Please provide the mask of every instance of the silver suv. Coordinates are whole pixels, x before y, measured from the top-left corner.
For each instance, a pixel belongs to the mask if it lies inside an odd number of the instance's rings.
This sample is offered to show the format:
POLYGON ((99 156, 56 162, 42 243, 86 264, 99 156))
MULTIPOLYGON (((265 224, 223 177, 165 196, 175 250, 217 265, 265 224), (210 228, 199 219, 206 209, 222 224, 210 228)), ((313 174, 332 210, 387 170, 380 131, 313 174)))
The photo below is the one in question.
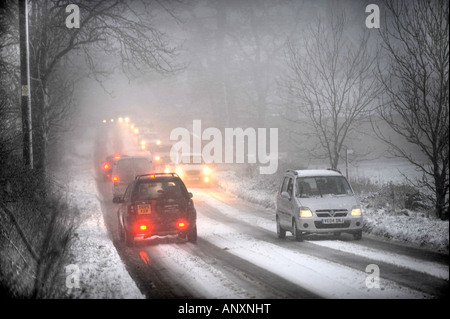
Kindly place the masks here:
POLYGON ((353 233, 354 239, 358 240, 362 238, 362 229, 363 225, 362 208, 346 178, 339 171, 329 169, 325 170, 286 170, 277 194, 276 222, 278 238, 285 238, 286 231, 290 231, 296 240, 302 241, 304 234, 319 233, 332 233, 339 236, 342 232, 353 233))

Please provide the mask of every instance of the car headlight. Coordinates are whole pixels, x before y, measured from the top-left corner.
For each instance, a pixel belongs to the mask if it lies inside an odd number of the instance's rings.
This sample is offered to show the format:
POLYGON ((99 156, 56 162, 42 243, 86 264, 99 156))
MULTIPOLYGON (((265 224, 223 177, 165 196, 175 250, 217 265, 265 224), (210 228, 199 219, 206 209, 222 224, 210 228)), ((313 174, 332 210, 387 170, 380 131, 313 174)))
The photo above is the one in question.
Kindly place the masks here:
POLYGON ((310 209, 305 207, 301 207, 300 210, 300 217, 303 218, 312 218, 313 216, 313 215, 310 209))
POLYGON ((209 175, 210 173, 210 169, 208 167, 204 167, 203 170, 203 174, 205 175, 209 175))
POLYGON ((361 207, 357 206, 356 206, 352 208, 351 215, 354 216, 360 216, 362 215, 362 211, 361 207))

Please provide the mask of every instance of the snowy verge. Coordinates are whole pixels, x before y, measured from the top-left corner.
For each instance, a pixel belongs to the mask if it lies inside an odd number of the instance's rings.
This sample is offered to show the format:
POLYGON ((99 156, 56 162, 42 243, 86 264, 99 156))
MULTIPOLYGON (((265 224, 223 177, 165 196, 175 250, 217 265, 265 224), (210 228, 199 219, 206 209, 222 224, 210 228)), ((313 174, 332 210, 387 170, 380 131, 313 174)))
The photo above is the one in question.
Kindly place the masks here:
POLYGON ((79 288, 74 287, 67 290, 67 296, 71 298, 92 299, 140 299, 145 298, 137 287, 135 283, 128 273, 110 238, 108 237, 97 195, 96 184, 93 174, 88 170, 79 170, 71 179, 67 186, 69 199, 73 205, 77 206, 80 211, 80 223, 75 232, 75 237, 70 248, 72 262, 79 270, 79 288))
MULTIPOLYGON (((393 214, 384 209, 365 208, 364 223, 364 232, 370 234, 387 239, 410 244, 423 248, 448 253, 449 247, 449 221, 444 221, 430 217, 424 217, 420 214, 408 210, 408 217, 404 214, 393 214)), ((278 185, 274 185, 274 182, 268 179, 266 181, 260 176, 254 179, 237 176, 234 171, 219 171, 217 181, 218 186, 227 191, 247 201, 258 204, 266 208, 275 210, 276 206, 276 193, 278 185)), ((366 205, 363 201, 361 205, 366 205)))

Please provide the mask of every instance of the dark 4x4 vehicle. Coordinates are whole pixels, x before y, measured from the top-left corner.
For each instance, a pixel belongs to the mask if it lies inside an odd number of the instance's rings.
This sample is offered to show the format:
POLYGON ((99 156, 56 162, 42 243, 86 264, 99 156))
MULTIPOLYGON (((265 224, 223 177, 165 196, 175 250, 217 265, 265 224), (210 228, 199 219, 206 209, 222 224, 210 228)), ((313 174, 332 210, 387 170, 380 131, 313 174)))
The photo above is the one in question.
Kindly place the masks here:
POLYGON ((113 197, 113 203, 121 203, 118 212, 118 223, 120 238, 123 241, 129 246, 133 245, 135 237, 141 237, 146 238, 157 235, 157 236, 176 235, 191 242, 195 243, 197 239, 196 212, 192 198, 192 193, 188 192, 182 180, 174 173, 157 173, 153 174, 139 175, 130 183, 123 198, 119 197, 113 197))

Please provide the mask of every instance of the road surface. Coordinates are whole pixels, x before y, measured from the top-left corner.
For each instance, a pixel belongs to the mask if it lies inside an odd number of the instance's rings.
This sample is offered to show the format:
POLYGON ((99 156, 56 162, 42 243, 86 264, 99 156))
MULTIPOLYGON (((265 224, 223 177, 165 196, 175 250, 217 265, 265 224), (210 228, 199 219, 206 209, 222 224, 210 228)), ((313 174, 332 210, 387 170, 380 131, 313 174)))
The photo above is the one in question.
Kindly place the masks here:
POLYGON ((363 240, 355 241, 351 235, 344 234, 340 236, 316 235, 308 237, 302 242, 297 242, 288 234, 285 240, 277 238, 273 211, 246 202, 217 188, 191 188, 198 216, 198 242, 194 244, 172 237, 155 237, 137 241, 134 247, 127 247, 118 240, 116 206, 112 201, 109 183, 99 179, 97 185, 99 191, 103 214, 110 236, 130 274, 143 294, 148 298, 172 299, 177 298, 233 298, 242 299, 265 298, 271 299, 326 298, 408 298, 442 298, 448 296, 448 280, 449 266, 448 255, 394 243, 374 237, 363 236, 363 240))

